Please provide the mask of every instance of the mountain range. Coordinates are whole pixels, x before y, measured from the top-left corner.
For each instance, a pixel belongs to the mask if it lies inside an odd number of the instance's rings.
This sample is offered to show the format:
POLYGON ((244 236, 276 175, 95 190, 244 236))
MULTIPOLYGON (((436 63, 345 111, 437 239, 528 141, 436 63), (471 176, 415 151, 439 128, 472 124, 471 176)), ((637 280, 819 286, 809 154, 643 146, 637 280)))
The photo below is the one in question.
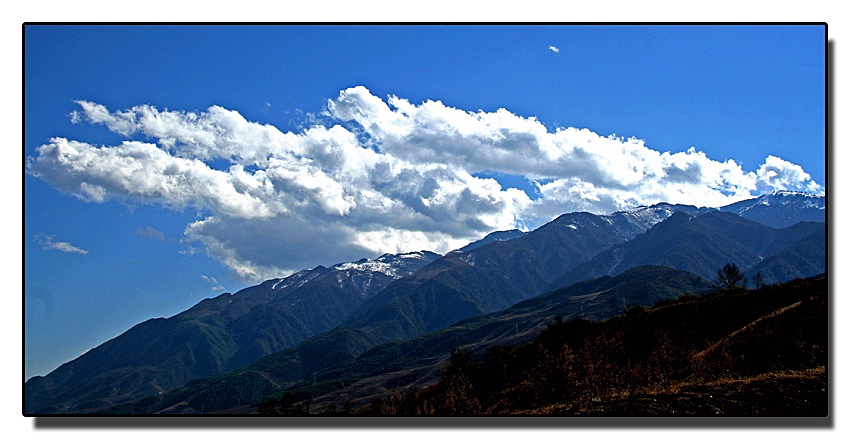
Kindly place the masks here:
POLYGON ((701 294, 712 288, 709 283, 693 274, 664 267, 639 267, 615 277, 606 276, 592 281, 582 282, 523 301, 507 309, 462 320, 442 329, 408 340, 382 343, 367 349, 369 339, 361 332, 349 327, 340 327, 305 341, 294 347, 266 357, 248 367, 192 382, 174 391, 115 407, 107 413, 116 414, 156 413, 165 414, 189 414, 238 408, 249 410, 246 406, 262 397, 287 389, 301 399, 310 398, 318 410, 327 405, 362 404, 382 395, 389 389, 397 387, 422 387, 439 379, 440 369, 454 349, 460 348, 482 353, 495 346, 515 345, 533 338, 557 317, 568 319, 576 317, 599 320, 609 317, 631 306, 650 306, 660 300, 675 299, 684 293, 701 294), (352 340, 357 340, 362 353, 345 355, 337 346, 353 346, 352 340), (338 354, 329 354, 329 348, 334 349, 338 354))
POLYGON ((730 212, 742 217, 776 228, 784 228, 800 222, 825 222, 825 196, 786 191, 777 191, 755 198, 742 201, 720 208, 721 211, 730 212))
MULTIPOLYGON (((820 243, 820 255, 825 251, 824 223, 803 222, 781 229, 775 229, 730 213, 713 211, 699 216, 691 216, 683 212, 677 212, 645 233, 627 242, 612 247, 575 267, 549 285, 548 290, 599 276, 617 274, 633 267, 644 265, 660 265, 692 272, 706 279, 713 279, 717 269, 727 263, 734 263, 744 271, 753 270, 760 271, 762 266, 755 266, 769 257, 774 260, 792 257, 794 250, 801 246, 820 243)), ((790 265, 798 267, 798 271, 785 276, 764 268, 768 283, 812 276, 823 272, 823 264, 804 264, 801 268, 796 260, 790 265)))
POLYGON ((367 259, 327 267, 321 266, 301 271, 282 279, 272 279, 234 294, 226 293, 200 302, 191 308, 170 318, 155 318, 139 324, 43 377, 34 377, 26 383, 27 409, 36 401, 40 411, 82 410, 109 406, 141 396, 167 391, 194 379, 244 366, 264 356, 288 347, 306 338, 331 329, 343 321, 350 311, 369 299, 393 280, 413 273, 440 256, 430 252, 416 252, 397 255, 384 255, 373 260, 367 259))
POLYGON ((378 376, 365 365, 417 364, 420 360, 405 343, 432 346, 436 336, 440 349, 429 349, 431 365, 422 369, 422 380, 433 379, 437 366, 453 348, 465 343, 485 347, 520 340, 520 334, 531 335, 555 315, 588 315, 599 320, 634 304, 648 305, 686 293, 703 293, 719 267, 732 261, 751 276, 758 272, 767 284, 825 272, 824 197, 781 192, 716 209, 662 203, 607 215, 568 213, 531 232, 499 232, 444 256, 426 252, 393 255, 301 271, 286 278, 270 280, 238 292, 207 299, 175 317, 144 322, 43 377, 34 377, 25 383, 25 413, 80 413, 134 407, 130 412, 147 411, 185 413, 244 406, 288 387, 309 385, 310 379, 337 382, 330 387, 363 382, 363 376, 378 376), (623 293, 621 283, 652 291, 634 295, 623 293), (462 334, 456 327, 470 324, 480 330, 462 334), (373 354, 377 348, 398 353, 397 357, 373 354), (146 396, 146 401, 119 405, 146 396), (641 281, 626 281, 633 275, 641 281), (521 305, 522 312, 509 311, 521 305))

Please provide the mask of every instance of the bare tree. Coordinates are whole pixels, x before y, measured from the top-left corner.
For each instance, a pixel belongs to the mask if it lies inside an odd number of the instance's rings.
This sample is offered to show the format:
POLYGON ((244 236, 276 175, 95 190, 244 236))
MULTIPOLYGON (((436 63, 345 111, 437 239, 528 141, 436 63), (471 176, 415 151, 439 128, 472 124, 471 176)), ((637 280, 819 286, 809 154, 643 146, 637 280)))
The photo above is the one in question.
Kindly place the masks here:
POLYGON ((733 291, 746 289, 747 281, 744 275, 734 263, 730 263, 723 266, 718 272, 713 284, 716 291, 733 291))
POLYGON ((754 275, 752 279, 756 289, 761 289, 765 284, 764 279, 761 273, 761 271, 757 271, 755 275, 754 275))

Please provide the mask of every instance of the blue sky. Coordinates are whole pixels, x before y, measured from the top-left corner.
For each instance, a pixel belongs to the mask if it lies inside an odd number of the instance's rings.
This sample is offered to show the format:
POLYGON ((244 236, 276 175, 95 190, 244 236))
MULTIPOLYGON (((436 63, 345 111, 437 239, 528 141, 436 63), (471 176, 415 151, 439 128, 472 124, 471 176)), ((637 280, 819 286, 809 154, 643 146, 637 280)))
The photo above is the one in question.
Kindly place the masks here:
POLYGON ((495 230, 516 227, 533 228, 559 214, 579 209, 601 213, 661 201, 720 206, 778 188, 819 192, 824 186, 824 28, 817 26, 463 26, 126 27, 32 26, 25 29, 25 330, 26 376, 41 375, 146 319, 176 314, 202 299, 300 269, 375 256, 383 252, 426 249, 443 252, 495 230))

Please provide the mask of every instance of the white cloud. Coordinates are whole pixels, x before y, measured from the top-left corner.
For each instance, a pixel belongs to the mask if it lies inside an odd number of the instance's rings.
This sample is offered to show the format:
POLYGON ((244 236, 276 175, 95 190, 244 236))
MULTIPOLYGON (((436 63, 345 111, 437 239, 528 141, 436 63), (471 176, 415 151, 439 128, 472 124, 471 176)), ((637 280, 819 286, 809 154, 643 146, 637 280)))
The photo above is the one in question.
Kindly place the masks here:
POLYGON ((61 241, 55 242, 55 236, 50 236, 42 234, 35 235, 35 241, 39 243, 44 250, 56 250, 69 253, 76 253, 85 255, 89 253, 88 251, 70 244, 70 243, 61 241))
POLYGON ((550 45, 548 49, 551 51, 555 53, 559 53, 560 51, 558 47, 551 45, 550 45))
POLYGON ((220 285, 216 278, 204 275, 201 275, 202 279, 212 284, 211 291, 224 291, 225 289, 226 288, 221 285, 220 285))
POLYGON ((161 110, 145 105, 112 112, 98 104, 79 100, 80 110, 72 114, 72 121, 101 124, 129 139, 116 146, 99 146, 62 138, 51 139, 27 159, 27 172, 90 203, 119 199, 198 211, 201 219, 186 225, 183 243, 200 247, 233 270, 238 277, 252 281, 284 275, 315 264, 331 264, 376 254, 426 249, 443 253, 492 231, 524 226, 535 227, 566 211, 606 212, 663 201, 718 206, 774 189, 819 190, 819 186, 798 166, 770 155, 757 172, 746 172, 735 161, 717 162, 697 150, 675 153, 654 151, 641 140, 598 135, 586 129, 567 128, 551 131, 534 118, 520 117, 506 110, 470 112, 429 100, 418 105, 393 95, 384 101, 364 87, 353 87, 328 102, 326 113, 301 133, 283 132, 273 126, 248 121, 237 112, 214 106, 201 113, 161 110), (533 200, 522 190, 502 188, 496 180, 473 175, 495 173, 524 176, 536 184, 540 197, 533 200), (226 168, 211 166, 212 161, 229 163, 226 168))
POLYGON ((135 234, 141 237, 157 239, 158 240, 165 240, 165 236, 164 233, 152 227, 148 226, 149 227, 139 228, 135 230, 135 234))
POLYGON ((798 165, 789 162, 775 156, 769 155, 757 171, 757 184, 759 189, 763 191, 788 190, 801 191, 823 194, 823 190, 818 184, 811 180, 810 176, 798 165))

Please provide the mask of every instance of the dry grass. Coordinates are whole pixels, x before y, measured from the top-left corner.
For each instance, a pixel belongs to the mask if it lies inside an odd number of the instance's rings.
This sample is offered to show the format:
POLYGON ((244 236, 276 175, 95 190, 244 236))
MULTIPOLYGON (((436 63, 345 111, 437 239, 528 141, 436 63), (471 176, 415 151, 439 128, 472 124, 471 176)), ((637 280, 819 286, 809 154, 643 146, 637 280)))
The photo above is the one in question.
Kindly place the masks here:
POLYGON ((524 414, 579 416, 826 416, 828 408, 826 298, 825 283, 816 281, 791 284, 758 291, 714 296, 652 309, 629 309, 624 315, 597 323, 571 321, 553 323, 534 342, 493 350, 483 362, 471 362, 469 353, 458 353, 443 372, 443 380, 430 388, 391 398, 371 407, 373 414, 499 415, 524 414))

